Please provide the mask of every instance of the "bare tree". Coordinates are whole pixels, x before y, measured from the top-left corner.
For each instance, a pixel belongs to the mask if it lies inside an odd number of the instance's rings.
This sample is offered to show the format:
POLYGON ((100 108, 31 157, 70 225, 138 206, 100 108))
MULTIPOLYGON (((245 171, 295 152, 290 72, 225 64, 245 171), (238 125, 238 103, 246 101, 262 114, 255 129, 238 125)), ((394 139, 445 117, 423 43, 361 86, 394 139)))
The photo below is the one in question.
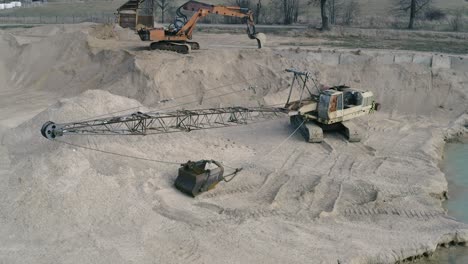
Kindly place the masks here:
POLYGON ((460 31, 462 29, 463 25, 463 19, 461 11, 458 11, 455 15, 454 17, 449 20, 449 24, 452 30, 455 31, 460 31))
POLYGON ((299 0, 282 0, 283 4, 283 9, 284 19, 283 23, 286 24, 292 24, 293 22, 297 22, 298 17, 299 13, 299 0))
POLYGON ((325 5, 327 1, 328 0, 320 0, 321 17, 322 19, 322 30, 329 30, 328 18, 326 14, 325 5))
POLYGON ((326 5, 328 12, 329 16, 329 20, 330 24, 335 25, 336 23, 336 19, 340 10, 341 2, 340 0, 330 0, 328 1, 327 1, 326 5))
POLYGON ((249 8, 250 6, 250 0, 235 0, 236 5, 243 8, 249 8))
MULTIPOLYGON (((242 8, 246 8, 250 10, 253 10, 253 5, 254 5, 252 0, 232 0, 227 2, 229 4, 227 5, 237 6, 242 8)), ((236 17, 229 17, 229 16, 223 18, 224 22, 230 24, 237 24, 242 22, 242 20, 236 17)))
POLYGON ((413 29, 414 27, 414 22, 417 14, 422 10, 427 7, 431 4, 432 0, 396 0, 398 4, 398 10, 403 11, 406 13, 409 12, 410 14, 410 19, 408 27, 408 29, 413 29))
POLYGON ((326 6, 327 0, 309 0, 309 4, 320 5, 321 12, 322 24, 321 30, 329 30, 329 19, 326 13, 326 6))
POLYGON ((264 5, 262 2, 261 11, 261 15, 259 16, 259 20, 263 23, 276 23, 274 24, 282 23, 284 22, 283 5, 283 0, 269 0, 271 1, 267 1, 264 5))
POLYGON ((171 0, 157 0, 156 2, 158 7, 160 8, 161 12, 161 23, 164 23, 165 19, 165 14, 168 9, 169 9, 170 1, 171 0))
POLYGON ((339 24, 350 25, 356 16, 360 13, 360 9, 359 5, 356 0, 328 0, 325 5, 328 13, 328 19, 330 24, 335 25, 339 24))
POLYGON ((258 24, 261 13, 261 11, 262 5, 261 0, 258 0, 258 2, 256 6, 255 13, 255 23, 258 24))
POLYGON ((342 19, 342 23, 345 25, 350 25, 353 21, 355 17, 359 15, 360 11, 360 9, 359 4, 354 0, 352 0, 350 1, 344 5, 343 10, 342 19))

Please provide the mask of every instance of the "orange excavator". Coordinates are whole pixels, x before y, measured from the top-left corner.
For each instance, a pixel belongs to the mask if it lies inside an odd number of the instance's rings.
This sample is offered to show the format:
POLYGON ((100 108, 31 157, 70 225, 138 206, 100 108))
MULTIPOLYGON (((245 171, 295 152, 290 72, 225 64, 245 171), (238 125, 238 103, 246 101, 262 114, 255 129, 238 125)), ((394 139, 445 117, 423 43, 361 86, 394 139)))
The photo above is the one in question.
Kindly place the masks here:
POLYGON ((247 25, 247 33, 249 38, 257 40, 258 48, 262 48, 263 43, 265 40, 265 35, 262 33, 256 33, 252 9, 228 6, 214 5, 193 1, 188 1, 177 9, 174 23, 170 25, 167 29, 163 28, 147 28, 143 27, 137 31, 142 41, 153 41, 150 45, 150 49, 155 50, 168 50, 180 53, 187 54, 192 50, 198 50, 200 47, 199 43, 195 42, 191 42, 193 31, 197 23, 201 18, 211 14, 214 14, 231 17, 240 17, 247 25), (195 12, 195 13, 190 19, 181 11, 184 10, 195 12))

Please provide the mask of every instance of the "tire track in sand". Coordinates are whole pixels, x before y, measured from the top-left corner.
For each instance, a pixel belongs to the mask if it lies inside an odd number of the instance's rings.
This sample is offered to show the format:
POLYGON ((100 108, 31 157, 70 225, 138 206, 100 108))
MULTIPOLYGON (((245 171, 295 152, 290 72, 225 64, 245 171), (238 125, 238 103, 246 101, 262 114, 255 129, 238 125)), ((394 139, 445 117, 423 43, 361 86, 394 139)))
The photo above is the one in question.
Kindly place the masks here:
POLYGON ((424 211, 407 209, 399 208, 378 208, 356 207, 352 207, 346 208, 341 213, 346 217, 350 217, 354 216, 358 217, 381 216, 381 215, 390 216, 402 217, 419 220, 427 220, 442 217, 446 218, 444 212, 434 211, 424 211))
POLYGON ((191 232, 185 232, 182 238, 177 240, 177 246, 173 246, 168 249, 165 254, 167 259, 177 260, 176 263, 181 263, 196 262, 201 259, 201 255, 199 249, 199 245, 198 241, 191 232))
POLYGON ((335 161, 328 171, 327 175, 322 177, 320 183, 316 186, 315 191, 313 202, 307 206, 307 211, 311 211, 312 207, 315 212, 314 214, 316 218, 322 211, 328 212, 332 212, 335 208, 335 206, 341 194, 342 190, 342 184, 346 179, 350 177, 352 168, 353 168, 355 161, 353 157, 345 154, 339 154, 335 159, 335 161))
POLYGON ((268 175, 265 180, 261 186, 258 190, 258 200, 266 202, 271 205, 276 199, 281 190, 289 181, 292 177, 287 172, 291 170, 297 162, 303 155, 305 151, 297 151, 297 148, 295 148, 292 153, 278 169, 268 175))
POLYGON ((262 186, 259 184, 246 184, 248 185, 244 185, 231 189, 225 189, 218 191, 207 193, 200 195, 200 199, 209 199, 218 197, 238 194, 247 193, 251 192, 260 188, 262 186))

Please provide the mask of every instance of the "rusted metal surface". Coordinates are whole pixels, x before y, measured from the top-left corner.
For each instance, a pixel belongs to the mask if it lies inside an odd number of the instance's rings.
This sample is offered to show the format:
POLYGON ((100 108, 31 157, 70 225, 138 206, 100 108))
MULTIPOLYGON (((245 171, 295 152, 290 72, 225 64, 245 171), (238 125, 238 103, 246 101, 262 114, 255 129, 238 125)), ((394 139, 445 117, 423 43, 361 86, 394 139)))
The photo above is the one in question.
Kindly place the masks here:
POLYGON ((152 0, 140 1, 142 0, 132 0, 125 3, 117 9, 117 14, 120 27, 135 29, 138 24, 143 25, 147 27, 154 27, 154 21, 153 12, 154 4, 152 0))
POLYGON ((139 13, 137 21, 137 24, 139 24, 143 25, 147 27, 153 27, 154 25, 154 17, 150 15, 142 15, 139 13))
POLYGON ((337 95, 332 95, 331 97, 329 109, 329 112, 335 112, 337 109, 337 99, 338 99, 337 95))
POLYGON ((136 14, 132 14, 120 13, 118 16, 119 25, 123 28, 128 28, 135 29, 137 21, 136 16, 136 14))

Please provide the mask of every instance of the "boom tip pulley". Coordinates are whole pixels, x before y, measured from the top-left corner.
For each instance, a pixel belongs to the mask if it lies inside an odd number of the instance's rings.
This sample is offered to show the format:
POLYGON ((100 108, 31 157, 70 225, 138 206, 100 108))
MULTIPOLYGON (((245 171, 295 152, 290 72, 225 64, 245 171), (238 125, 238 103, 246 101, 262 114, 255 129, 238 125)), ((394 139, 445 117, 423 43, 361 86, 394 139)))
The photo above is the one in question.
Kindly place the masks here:
POLYGON ((53 122, 51 121, 47 121, 49 122, 44 123, 41 129, 41 134, 46 138, 50 140, 54 140, 56 137, 61 136, 61 132, 60 134, 58 129, 57 131, 58 126, 53 122))

